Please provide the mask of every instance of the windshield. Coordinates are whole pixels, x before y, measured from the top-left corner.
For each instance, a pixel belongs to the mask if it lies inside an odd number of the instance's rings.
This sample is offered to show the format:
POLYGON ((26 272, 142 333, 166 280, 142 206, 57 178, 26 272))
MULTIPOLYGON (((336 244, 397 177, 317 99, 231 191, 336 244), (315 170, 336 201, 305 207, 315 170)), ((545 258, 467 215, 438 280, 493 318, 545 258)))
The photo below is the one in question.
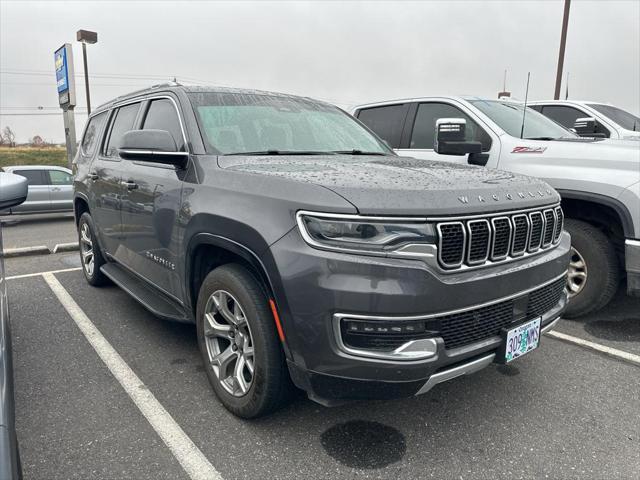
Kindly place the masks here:
MULTIPOLYGON (((472 100, 471 103, 492 120, 509 135, 520 138, 523 119, 523 106, 515 103, 486 100, 472 100)), ((527 108, 525 119, 524 132, 522 137, 529 139, 545 139, 574 138, 578 136, 573 133, 531 108, 527 108)))
POLYGON ((197 115, 200 127, 212 153, 233 154, 287 154, 296 153, 303 154, 364 153, 394 155, 391 150, 350 116, 333 106, 319 103, 303 98, 247 93, 221 93, 193 93, 189 95, 197 115))
POLYGON ((590 107, 596 110, 605 116, 611 119, 611 120, 625 129, 635 131, 640 131, 640 118, 622 109, 610 105, 596 104, 586 104, 590 107))

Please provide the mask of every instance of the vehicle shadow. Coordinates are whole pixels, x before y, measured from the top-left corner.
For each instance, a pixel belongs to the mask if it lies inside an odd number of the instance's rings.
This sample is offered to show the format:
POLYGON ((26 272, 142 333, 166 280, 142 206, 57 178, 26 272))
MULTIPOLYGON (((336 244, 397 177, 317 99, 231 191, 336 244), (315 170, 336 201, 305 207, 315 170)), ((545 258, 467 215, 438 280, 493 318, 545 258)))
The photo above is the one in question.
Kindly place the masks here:
POLYGON ((611 303, 601 310, 580 318, 574 320, 570 320, 570 322, 582 324, 584 331, 593 336, 603 340, 622 342, 640 342, 640 298, 631 297, 626 295, 626 284, 623 283, 619 289, 611 303))

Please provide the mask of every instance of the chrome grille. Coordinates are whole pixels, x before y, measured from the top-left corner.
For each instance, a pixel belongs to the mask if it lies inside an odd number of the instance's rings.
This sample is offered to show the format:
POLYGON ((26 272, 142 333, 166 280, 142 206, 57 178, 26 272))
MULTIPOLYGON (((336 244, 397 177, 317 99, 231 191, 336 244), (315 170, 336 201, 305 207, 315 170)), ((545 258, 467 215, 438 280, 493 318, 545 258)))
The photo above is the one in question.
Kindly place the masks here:
POLYGON ((497 262, 521 256, 527 253, 534 253, 551 247, 559 241, 562 230, 564 217, 561 208, 557 207, 531 211, 526 213, 503 214, 486 218, 473 218, 437 223, 438 241, 438 257, 440 265, 446 269, 477 266, 492 262, 497 262))

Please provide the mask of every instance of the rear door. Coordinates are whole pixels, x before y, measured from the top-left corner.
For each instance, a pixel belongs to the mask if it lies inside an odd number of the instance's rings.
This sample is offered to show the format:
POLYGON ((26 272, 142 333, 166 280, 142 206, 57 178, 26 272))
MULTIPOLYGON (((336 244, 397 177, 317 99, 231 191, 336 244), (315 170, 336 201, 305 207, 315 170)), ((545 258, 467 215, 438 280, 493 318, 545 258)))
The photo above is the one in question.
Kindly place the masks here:
POLYGON ((47 171, 48 181, 49 181, 50 203, 50 207, 51 211, 73 211, 73 176, 71 172, 63 169, 52 169, 47 171))
MULTIPOLYGON (((177 272, 178 258, 177 244, 183 179, 187 170, 168 165, 123 159, 123 182, 125 190, 122 202, 123 245, 118 251, 116 259, 169 295, 179 300, 182 296, 180 279, 177 272)), ((177 103, 170 97, 151 98, 143 107, 143 118, 139 128, 169 131, 179 150, 186 151, 187 145, 177 103)))
POLYGON ((24 203, 11 209, 12 213, 46 213, 51 211, 49 184, 48 176, 45 170, 41 169, 22 169, 16 168, 11 173, 25 177, 28 181, 28 196, 24 203))
POLYGON ((122 183, 123 160, 119 157, 118 150, 124 133, 134 128, 140 107, 140 101, 114 108, 103 141, 100 145, 99 153, 91 165, 90 170, 91 185, 88 192, 91 212, 98 234, 101 245, 109 254, 115 255, 121 241, 122 229, 121 204, 125 190, 122 183))

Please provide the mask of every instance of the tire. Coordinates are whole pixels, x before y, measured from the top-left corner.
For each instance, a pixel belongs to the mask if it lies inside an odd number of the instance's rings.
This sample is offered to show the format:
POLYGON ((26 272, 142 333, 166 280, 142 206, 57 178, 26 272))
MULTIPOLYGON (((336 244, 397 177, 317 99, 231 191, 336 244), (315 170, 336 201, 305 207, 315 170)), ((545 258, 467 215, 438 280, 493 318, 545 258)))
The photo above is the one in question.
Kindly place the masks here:
POLYGON ((583 221, 568 218, 565 223, 565 229, 571 234, 572 254, 567 287, 570 295, 570 299, 563 317, 570 318, 575 318, 595 312, 608 304, 616 292, 620 281, 620 270, 614 246, 604 233, 596 227, 583 221))
POLYGON ((80 256, 83 273, 87 282, 93 286, 102 286, 110 283, 109 280, 99 268, 106 263, 99 245, 94 224, 91 215, 87 212, 82 214, 78 223, 78 235, 80 256))
POLYGON ((227 264, 215 269, 208 274, 199 290, 196 315, 198 342, 207 375, 216 395, 225 408, 238 417, 248 419, 263 416, 281 407, 289 400, 292 386, 285 360, 267 298, 258 282, 248 270, 238 264, 227 264), (251 374, 249 364, 254 368, 251 374), (227 339, 227 331, 232 335, 227 339), (231 316, 233 321, 226 320, 231 316))

